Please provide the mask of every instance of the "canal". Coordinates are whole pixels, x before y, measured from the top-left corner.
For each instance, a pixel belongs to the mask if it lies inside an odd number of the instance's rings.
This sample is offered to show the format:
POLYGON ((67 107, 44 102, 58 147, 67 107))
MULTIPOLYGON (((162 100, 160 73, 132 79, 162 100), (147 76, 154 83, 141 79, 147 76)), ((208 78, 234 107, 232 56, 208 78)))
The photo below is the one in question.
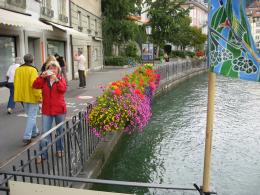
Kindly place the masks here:
MULTIPOLYGON (((171 184, 175 186, 188 187, 192 187, 193 183, 202 184, 204 145, 207 103, 207 74, 201 74, 174 87, 170 90, 161 94, 154 99, 153 104, 153 116, 150 123, 145 129, 143 133, 124 136, 114 151, 105 168, 99 178, 106 179, 171 184)), ((260 112, 260 83, 245 81, 218 76, 217 78, 214 131, 213 144, 212 171, 211 181, 213 189, 221 195, 252 195, 259 194, 260 188, 260 112)), ((199 194, 196 192, 181 192, 161 190, 128 188, 124 187, 104 186, 95 186, 95 189, 119 192, 142 194, 172 194, 191 195, 199 194)))

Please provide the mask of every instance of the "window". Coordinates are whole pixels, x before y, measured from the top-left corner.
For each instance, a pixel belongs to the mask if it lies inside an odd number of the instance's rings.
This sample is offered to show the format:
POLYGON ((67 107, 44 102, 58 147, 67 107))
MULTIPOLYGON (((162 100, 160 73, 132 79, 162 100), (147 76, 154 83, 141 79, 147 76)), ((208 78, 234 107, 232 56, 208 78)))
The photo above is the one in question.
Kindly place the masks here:
POLYGON ((77 12, 78 26, 81 27, 82 27, 82 16, 80 11, 77 12))
POLYGON ((10 37, 0 36, 0 81, 5 81, 6 76, 5 76, 10 65, 14 63, 15 58, 16 54, 16 48, 15 41, 16 41, 14 37, 10 37))
POLYGON ((51 8, 51 4, 52 2, 51 1, 53 0, 42 0, 42 6, 44 7, 51 8))
POLYGON ((95 32, 98 32, 97 21, 95 18, 95 32))
POLYGON ((66 12, 66 0, 58 0, 59 9, 59 13, 63 15, 67 15, 66 12))
POLYGON ((65 42, 61 41, 57 41, 49 40, 47 41, 48 45, 47 43, 47 49, 48 55, 53 55, 57 53, 61 56, 64 56, 62 57, 66 58, 65 53, 65 42))
POLYGON ((94 53, 94 61, 97 61, 98 59, 98 50, 99 49, 95 48, 94 53))
POLYGON ((87 16, 88 24, 88 28, 90 31, 91 27, 90 16, 87 16))

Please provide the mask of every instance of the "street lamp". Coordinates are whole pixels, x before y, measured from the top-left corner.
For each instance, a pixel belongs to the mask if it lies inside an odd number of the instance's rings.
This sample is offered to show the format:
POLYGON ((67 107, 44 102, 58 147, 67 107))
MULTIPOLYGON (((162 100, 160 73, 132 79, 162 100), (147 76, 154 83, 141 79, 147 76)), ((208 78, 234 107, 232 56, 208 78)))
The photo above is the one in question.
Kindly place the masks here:
POLYGON ((148 25, 147 25, 145 29, 146 31, 146 33, 148 37, 148 61, 151 61, 152 59, 154 65, 154 56, 153 45, 154 44, 150 43, 149 39, 149 35, 150 37, 152 33, 152 27, 148 25))

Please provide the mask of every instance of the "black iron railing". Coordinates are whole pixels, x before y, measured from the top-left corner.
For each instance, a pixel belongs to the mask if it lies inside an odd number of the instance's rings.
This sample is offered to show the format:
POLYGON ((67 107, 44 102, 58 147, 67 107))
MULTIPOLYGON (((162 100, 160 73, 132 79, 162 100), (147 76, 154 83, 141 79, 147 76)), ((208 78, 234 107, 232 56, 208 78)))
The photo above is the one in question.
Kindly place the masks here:
POLYGON ((181 61, 172 61, 161 64, 157 64, 155 67, 155 68, 160 75, 160 82, 161 86, 169 82, 172 82, 173 80, 177 80, 181 77, 185 76, 186 74, 190 72, 194 72, 196 70, 206 69, 207 67, 205 61, 199 60, 191 60, 193 61, 188 60, 185 60, 181 61))
MULTIPOLYGON (((100 140, 90 131, 87 120, 88 112, 92 109, 90 104, 85 112, 81 112, 70 120, 67 120, 61 123, 42 135, 18 154, 4 163, 0 168, 1 171, 11 171, 19 173, 19 172, 37 174, 42 174, 52 176, 75 177, 82 171, 85 164, 94 152, 100 140), (63 151, 58 151, 57 146, 58 142, 63 142, 63 151), (43 146, 42 145, 43 141, 47 139, 50 141, 43 146), (60 127, 64 128, 62 132, 56 130, 60 127)), ((13 175, 8 176, 3 174, 0 177, 0 189, 5 190, 8 186, 7 182, 11 179, 17 180, 17 176, 13 175)), ((29 182, 47 184, 52 185, 52 181, 44 179, 36 178, 36 180, 30 177, 29 182)), ((54 185, 68 186, 69 184, 65 182, 61 183, 57 183, 54 179, 54 185)), ((20 181, 26 181, 26 177, 21 177, 20 181)))

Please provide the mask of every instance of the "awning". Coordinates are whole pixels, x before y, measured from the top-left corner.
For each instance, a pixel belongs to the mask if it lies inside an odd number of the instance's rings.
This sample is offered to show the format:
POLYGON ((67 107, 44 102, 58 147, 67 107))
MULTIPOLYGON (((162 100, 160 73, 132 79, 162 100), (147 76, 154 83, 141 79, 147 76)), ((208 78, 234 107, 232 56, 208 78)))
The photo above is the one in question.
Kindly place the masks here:
POLYGON ((43 30, 48 30, 52 31, 53 29, 51 25, 48 25, 36 19, 31 16, 25 15, 18 13, 13 12, 2 9, 0 9, 0 24, 15 26, 22 27, 28 27, 43 30))
POLYGON ((71 28, 57 24, 51 22, 47 22, 49 23, 55 27, 56 27, 62 30, 67 32, 69 34, 75 37, 83 38, 88 39, 90 39, 89 35, 78 31, 72 28, 71 28))

